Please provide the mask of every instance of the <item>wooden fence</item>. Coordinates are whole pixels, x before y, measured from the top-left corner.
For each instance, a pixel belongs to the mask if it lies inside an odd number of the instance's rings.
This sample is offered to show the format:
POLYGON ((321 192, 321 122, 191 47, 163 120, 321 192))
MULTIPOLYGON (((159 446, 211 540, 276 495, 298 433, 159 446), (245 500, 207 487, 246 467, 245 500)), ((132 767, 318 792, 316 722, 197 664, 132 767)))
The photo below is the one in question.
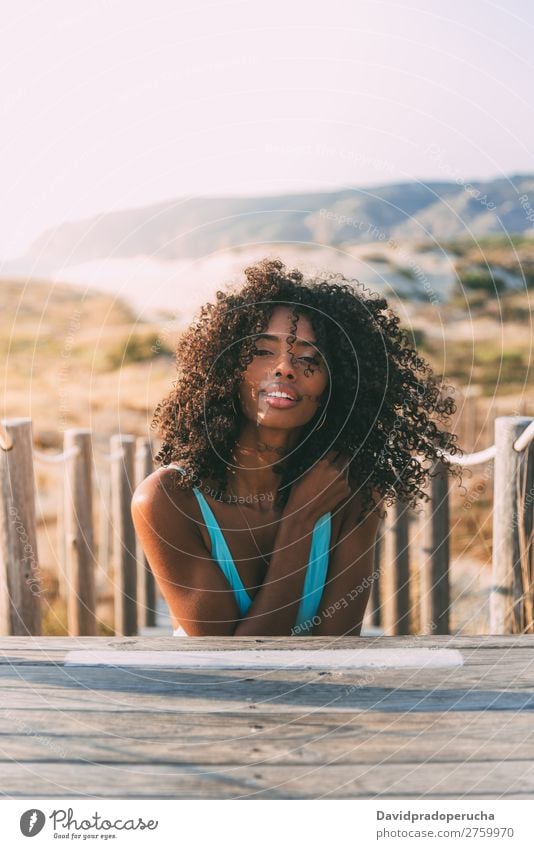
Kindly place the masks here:
MULTIPOLYGON (((155 626, 156 590, 153 577, 135 535, 130 506, 133 492, 138 483, 152 471, 152 447, 147 439, 122 434, 112 436, 106 460, 109 464, 109 486, 100 492, 100 550, 106 563, 99 565, 93 524, 93 454, 91 432, 85 429, 70 429, 65 432, 63 453, 52 457, 38 453, 33 447, 31 419, 3 420, 0 437, 0 635, 40 635, 42 630, 41 579, 37 546, 34 461, 63 463, 63 507, 61 531, 63 538, 60 584, 67 608, 68 632, 72 635, 95 635, 97 594, 95 571, 100 565, 113 588, 115 634, 129 636, 138 634, 140 628, 155 626), (108 570, 109 528, 112 536, 113 570, 108 570)), ((416 515, 401 502, 392 507, 377 536, 371 593, 370 620, 388 635, 413 633, 416 601, 420 634, 447 634, 450 630, 449 544, 451 535, 448 478, 441 461, 433 469, 429 492, 430 500, 416 515), (419 586, 414 586, 410 561, 416 551, 419 563, 419 586)), ((490 600, 490 630, 491 634, 534 633, 533 612, 534 419, 523 416, 498 417, 494 424, 494 445, 454 461, 468 467, 494 461, 493 578, 490 600)))

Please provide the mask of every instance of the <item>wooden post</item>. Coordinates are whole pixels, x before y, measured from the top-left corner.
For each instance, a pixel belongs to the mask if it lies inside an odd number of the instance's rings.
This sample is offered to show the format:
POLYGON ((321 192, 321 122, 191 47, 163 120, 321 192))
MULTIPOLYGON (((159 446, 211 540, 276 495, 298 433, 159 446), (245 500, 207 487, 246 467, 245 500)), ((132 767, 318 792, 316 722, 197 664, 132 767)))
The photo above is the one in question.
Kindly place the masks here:
POLYGON ((380 627, 382 623, 382 611, 380 603, 380 575, 383 568, 384 532, 384 523, 382 520, 378 526, 373 555, 373 569, 374 577, 371 586, 370 602, 369 603, 370 611, 369 616, 371 625, 375 627, 380 627))
MULTIPOLYGON (((156 623, 156 598, 154 577, 138 539, 136 538, 137 575, 138 627, 154 627, 156 623)), ((137 440, 135 481, 137 487, 153 470, 152 452, 150 440, 140 436, 137 440)))
POLYGON ((2 420, 0 430, 0 632, 2 636, 24 636, 41 634, 41 574, 38 558, 37 544, 33 455, 32 423, 30 418, 2 420))
POLYGON ((431 501, 427 503, 421 502, 420 524, 419 529, 420 546, 421 594, 420 602, 422 634, 449 634, 450 630, 449 612, 450 608, 449 564, 449 486, 447 468, 438 460, 432 469, 428 493, 431 501))
POLYGON ((78 452, 65 458, 64 491, 64 527, 66 543, 66 570, 68 631, 71 636, 96 636, 95 595, 95 558, 92 499, 92 449, 91 430, 70 428, 64 432, 64 450, 66 454, 76 447, 78 452))
POLYGON ((111 521, 111 473, 109 467, 104 475, 104 473, 99 476, 99 523, 98 564, 99 568, 97 586, 97 593, 104 590, 109 581, 110 561, 110 551, 111 535, 110 531, 111 521))
POLYGON ((508 634, 521 632, 524 606, 522 596, 520 535, 528 534, 532 521, 532 508, 533 492, 527 493, 525 509, 518 511, 518 498, 524 485, 529 463, 533 458, 533 442, 521 453, 512 448, 515 441, 532 421, 532 417, 498 417, 495 421, 495 439, 496 451, 494 471, 493 538, 493 558, 492 562, 493 578, 490 596, 490 634, 508 634))
POLYGON ((385 521, 384 550, 385 565, 381 589, 383 620, 384 634, 389 635, 410 634, 410 594, 409 581, 410 577, 409 560, 409 537, 408 524, 409 506, 398 501, 394 505, 387 508, 387 516, 385 521))
POLYGON ((58 501, 56 528, 57 564, 58 592, 61 599, 66 601, 68 596, 66 573, 66 563, 67 559, 66 548, 65 523, 65 493, 63 484, 63 490, 61 496, 58 501))
POLYGON ((97 567, 95 575, 95 586, 97 619, 108 624, 112 623, 115 594, 112 570, 111 547, 112 542, 111 523, 112 519, 111 490, 111 473, 109 461, 103 466, 96 466, 98 473, 96 477, 98 505, 98 542, 97 549, 98 553, 97 567))
POLYGON ((477 400, 481 393, 481 387, 476 384, 472 384, 465 390, 463 410, 462 414, 464 425, 463 435, 464 443, 461 447, 470 452, 477 450, 478 435, 478 409, 479 405, 477 400))
POLYGON ((131 510, 131 504, 134 488, 134 473, 135 439, 132 435, 115 434, 111 438, 111 478, 113 529, 113 553, 115 593, 114 599, 115 621, 115 635, 133 636, 137 634, 136 539, 131 510))

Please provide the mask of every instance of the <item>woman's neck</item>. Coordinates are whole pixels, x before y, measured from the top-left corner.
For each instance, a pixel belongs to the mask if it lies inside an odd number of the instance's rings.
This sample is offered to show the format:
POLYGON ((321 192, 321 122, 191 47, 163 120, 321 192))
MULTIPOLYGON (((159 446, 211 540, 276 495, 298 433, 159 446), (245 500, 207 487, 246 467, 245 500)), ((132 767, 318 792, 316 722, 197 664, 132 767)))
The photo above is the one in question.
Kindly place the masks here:
POLYGON ((255 426, 250 422, 246 422, 236 442, 231 462, 228 467, 228 493, 243 499, 264 495, 268 503, 273 504, 277 499, 280 477, 273 469, 273 464, 285 465, 292 451, 298 443, 300 428, 290 430, 275 429, 255 426))

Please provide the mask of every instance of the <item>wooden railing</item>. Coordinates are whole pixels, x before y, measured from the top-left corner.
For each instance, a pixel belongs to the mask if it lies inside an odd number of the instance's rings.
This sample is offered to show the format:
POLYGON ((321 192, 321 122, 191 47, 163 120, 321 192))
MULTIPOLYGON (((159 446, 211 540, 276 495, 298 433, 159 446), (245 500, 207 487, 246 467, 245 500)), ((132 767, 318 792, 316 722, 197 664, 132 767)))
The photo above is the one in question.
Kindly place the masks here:
MULTIPOLYGON (((54 457, 34 450, 31 419, 3 420, 0 433, 0 635, 40 635, 42 627, 41 582, 37 543, 34 461, 62 465, 63 495, 60 589, 66 601, 69 635, 95 635, 98 591, 94 577, 98 560, 93 523, 93 452, 91 431, 71 428, 65 432, 63 451, 54 457)), ((375 566, 371 588, 370 621, 391 635, 413 633, 414 597, 418 598, 419 633, 447 634, 450 630, 450 519, 448 474, 439 460, 432 471, 428 502, 416 513, 400 502, 389 508, 375 544, 375 566), (416 551, 419 558, 419 586, 414 588, 409 561, 416 551)), ((522 416, 498 417, 494 424, 495 444, 484 450, 451 461, 467 467, 494 461, 493 556, 493 582, 490 599, 490 634, 533 633, 534 419, 522 416)), ((112 436, 106 461, 109 465, 109 485, 101 494, 100 570, 109 578, 107 532, 112 529, 114 628, 118 635, 136 635, 141 627, 155 626, 156 591, 153 577, 135 535, 131 514, 131 498, 136 485, 152 471, 152 450, 148 439, 121 434, 112 436)))
POLYGON ((93 516, 93 458, 91 431, 84 429, 65 430, 63 451, 56 455, 43 454, 32 448, 32 424, 30 419, 3 420, 0 438, 0 635, 41 635, 42 582, 38 556, 35 503, 34 462, 61 464, 63 471, 63 499, 59 514, 62 543, 59 547, 59 582, 61 594, 66 601, 68 633, 72 635, 96 635, 97 591, 113 590, 115 634, 135 636, 141 627, 155 626, 155 585, 153 576, 135 534, 130 508, 133 492, 138 483, 152 471, 152 452, 149 440, 128 435, 115 435, 111 438, 110 453, 103 458, 109 465, 109 472, 100 502, 102 562, 98 563, 93 516), (113 569, 108 568, 109 530, 112 536, 111 542, 113 569), (95 577, 96 565, 100 566, 101 586, 97 589, 95 577))
MULTIPOLYGON (((379 531, 375 548, 375 573, 380 577, 371 598, 371 621, 389 635, 413 633, 414 589, 419 590, 419 634, 446 634, 450 632, 450 618, 451 606, 449 573, 451 536, 449 498, 449 478, 444 464, 438 461, 432 471, 428 503, 423 503, 417 514, 398 502, 391 508, 379 531), (418 556, 420 581, 418 589, 412 586, 410 560, 418 556)), ((534 587, 534 418, 522 416, 497 417, 494 422, 494 444, 486 449, 458 458, 444 454, 445 458, 466 468, 494 462, 492 566, 492 583, 490 595, 490 634, 534 633, 533 611, 534 587)))

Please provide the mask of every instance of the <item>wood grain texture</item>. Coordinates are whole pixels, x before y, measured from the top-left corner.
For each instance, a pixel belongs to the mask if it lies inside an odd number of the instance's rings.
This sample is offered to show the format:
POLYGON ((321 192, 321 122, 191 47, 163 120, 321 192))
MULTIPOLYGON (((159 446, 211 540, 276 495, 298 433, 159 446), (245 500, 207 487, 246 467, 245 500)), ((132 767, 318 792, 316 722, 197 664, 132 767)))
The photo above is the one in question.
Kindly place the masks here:
POLYGON ((137 545, 131 510, 131 502, 135 486, 135 436, 116 434, 111 437, 111 473, 113 549, 114 603, 114 628, 117 635, 137 635, 137 545))
POLYGON ((95 564, 97 560, 94 542, 93 518, 92 451, 91 431, 86 429, 68 428, 64 435, 64 449, 66 453, 75 447, 80 452, 65 459, 64 481, 64 525, 65 539, 67 608, 69 635, 96 635, 96 621, 95 564))
POLYGON ((493 583, 490 595, 490 628, 493 634, 509 634, 523 630, 524 620, 524 604, 522 597, 520 542, 520 524, 527 538, 531 529, 531 505, 520 514, 518 507, 518 492, 525 469, 525 462, 529 454, 532 459, 534 446, 532 442, 523 453, 515 451, 513 444, 531 422, 532 417, 499 417, 495 419, 495 439, 496 451, 494 472, 493 526, 492 567, 493 583))
POLYGON ((197 638, 184 641, 179 651, 234 649, 334 648, 453 647, 463 653, 464 665, 450 668, 294 669, 244 669, 64 666, 65 657, 73 648, 165 652, 176 646, 176 638, 0 638, 0 787, 5 798, 186 798, 190 799, 427 798, 534 798, 534 636, 461 638, 442 636, 435 637, 323 638, 197 638))
POLYGON ((448 634, 450 629, 449 541, 450 531, 448 470, 438 460, 434 465, 429 485, 430 502, 422 504, 419 522, 421 587, 420 592, 421 622, 421 631, 426 634, 448 634))
POLYGON ((491 764, 475 761, 463 763, 442 764, 438 770, 434 763, 404 764, 367 764, 302 766, 230 765, 215 768, 207 764, 107 764, 67 762, 57 763, 27 762, 0 766, 0 782, 6 798, 26 797, 38 771, 40 798, 67 797, 115 798, 208 799, 287 799, 430 798, 534 798, 534 764, 527 765, 522 761, 507 761, 491 764))
POLYGON ((13 444, 9 450, 0 449, 0 635, 28 635, 41 633, 41 574, 37 545, 32 425, 31 418, 3 420, 3 425, 8 438, 13 444))

